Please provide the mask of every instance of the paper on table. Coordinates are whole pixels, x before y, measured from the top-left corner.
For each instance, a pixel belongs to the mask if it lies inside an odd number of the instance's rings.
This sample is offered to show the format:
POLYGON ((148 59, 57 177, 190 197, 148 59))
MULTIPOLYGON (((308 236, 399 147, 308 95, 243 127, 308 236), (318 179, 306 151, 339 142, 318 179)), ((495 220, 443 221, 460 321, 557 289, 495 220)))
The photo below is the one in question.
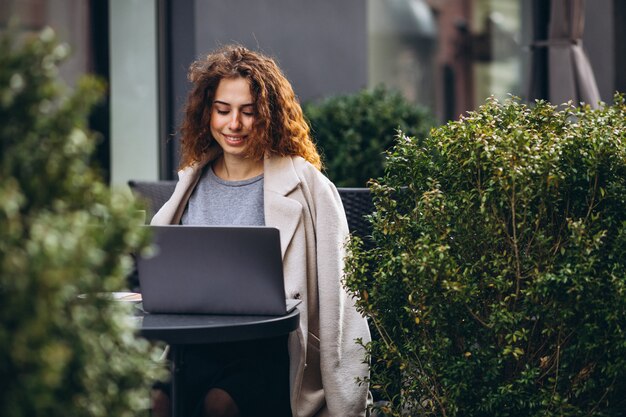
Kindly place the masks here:
MULTIPOLYGON (((142 296, 140 293, 130 292, 111 292, 109 293, 99 293, 91 295, 96 297, 106 298, 110 298, 116 301, 135 302, 142 302, 142 296)), ((77 297, 82 298, 88 298, 90 295, 86 294, 81 294, 77 297)))
POLYGON ((114 300, 120 301, 141 302, 142 300, 142 296, 140 293, 130 292, 115 292, 113 293, 112 294, 114 300))

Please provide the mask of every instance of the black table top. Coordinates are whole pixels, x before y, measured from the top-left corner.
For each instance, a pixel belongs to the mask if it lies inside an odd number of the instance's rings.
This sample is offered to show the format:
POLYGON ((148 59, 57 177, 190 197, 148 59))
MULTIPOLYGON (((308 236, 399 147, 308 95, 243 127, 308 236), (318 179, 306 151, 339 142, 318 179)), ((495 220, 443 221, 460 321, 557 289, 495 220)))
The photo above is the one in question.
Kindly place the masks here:
POLYGON ((250 340, 267 338, 286 334, 296 329, 299 324, 299 311, 296 307, 292 312, 282 316, 252 316, 230 315, 194 315, 172 314, 145 314, 138 317, 140 323, 140 334, 147 339, 158 340, 173 344, 204 344, 250 340))

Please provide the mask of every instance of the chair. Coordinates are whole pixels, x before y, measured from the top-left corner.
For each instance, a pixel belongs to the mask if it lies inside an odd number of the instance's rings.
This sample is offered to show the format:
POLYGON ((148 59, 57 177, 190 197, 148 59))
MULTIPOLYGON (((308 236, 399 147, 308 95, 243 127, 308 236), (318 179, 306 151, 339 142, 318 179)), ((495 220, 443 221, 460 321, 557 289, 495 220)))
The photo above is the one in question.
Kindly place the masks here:
POLYGON ((174 190, 177 181, 145 181, 129 180, 128 185, 136 198, 143 200, 146 205, 146 220, 148 222, 170 197, 174 190))
POLYGON ((369 188, 338 188, 339 195, 341 197, 348 223, 350 232, 359 237, 366 243, 370 240, 369 237, 372 231, 371 225, 365 217, 373 212, 374 208, 371 194, 369 188))
MULTIPOLYGON (((349 226, 350 232, 358 236, 366 242, 371 234, 371 226, 365 216, 372 213, 374 208, 369 188, 337 188, 342 201, 349 226)), ((147 207, 146 219, 149 221, 152 217, 172 195, 177 181, 147 181, 129 180, 128 184, 135 197, 141 199, 146 203, 147 207)))

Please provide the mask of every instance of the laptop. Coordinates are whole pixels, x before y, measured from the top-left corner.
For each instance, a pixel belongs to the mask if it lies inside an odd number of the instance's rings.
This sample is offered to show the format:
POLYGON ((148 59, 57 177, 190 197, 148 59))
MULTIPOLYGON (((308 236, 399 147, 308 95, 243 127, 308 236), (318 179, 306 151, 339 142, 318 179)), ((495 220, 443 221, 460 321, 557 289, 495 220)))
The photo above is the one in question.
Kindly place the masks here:
POLYGON ((292 311, 301 300, 286 300, 279 232, 276 228, 265 226, 204 226, 171 225, 167 226, 143 226, 151 229, 153 240, 151 253, 137 256, 137 269, 142 298, 142 309, 149 313, 211 314, 246 315, 283 315, 292 311))

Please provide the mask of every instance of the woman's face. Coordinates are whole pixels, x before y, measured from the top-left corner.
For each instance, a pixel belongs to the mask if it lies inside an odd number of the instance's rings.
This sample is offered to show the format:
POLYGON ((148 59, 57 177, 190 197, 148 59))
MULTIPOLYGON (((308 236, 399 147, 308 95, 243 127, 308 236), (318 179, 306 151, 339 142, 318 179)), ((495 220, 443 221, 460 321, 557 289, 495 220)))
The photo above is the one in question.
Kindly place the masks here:
POLYGON ((244 78, 226 78, 221 80, 216 90, 211 110, 210 127, 212 136, 222 148, 225 156, 242 158, 247 145, 251 139, 252 128, 255 117, 255 105, 248 80, 244 78))

